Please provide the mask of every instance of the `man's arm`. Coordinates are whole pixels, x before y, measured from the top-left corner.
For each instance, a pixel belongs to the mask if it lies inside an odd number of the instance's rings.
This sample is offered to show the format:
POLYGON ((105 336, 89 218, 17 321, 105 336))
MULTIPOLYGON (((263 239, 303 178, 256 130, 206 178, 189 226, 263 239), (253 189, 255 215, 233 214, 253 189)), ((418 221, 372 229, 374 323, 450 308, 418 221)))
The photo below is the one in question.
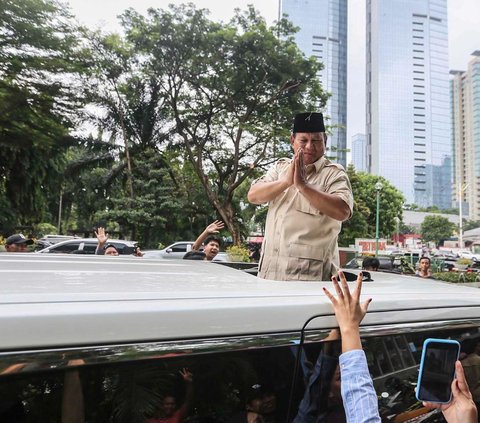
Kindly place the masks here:
POLYGON ((194 243, 192 247, 192 250, 199 250, 202 245, 203 242, 209 235, 219 233, 220 230, 224 228, 224 224, 222 221, 216 220, 205 228, 205 229, 198 237, 194 243))
POLYGON ((247 196, 249 202, 253 204, 264 204, 269 202, 273 200, 293 184, 294 165, 292 160, 284 177, 277 180, 266 182, 260 181, 251 186, 247 196))
POLYGON ((350 217, 351 213, 349 205, 341 198, 337 195, 324 192, 318 190, 313 186, 307 183, 306 178, 306 174, 303 159, 303 150, 300 149, 293 160, 294 166, 294 183, 299 192, 309 201, 312 206, 329 217, 339 221, 345 221, 350 217))

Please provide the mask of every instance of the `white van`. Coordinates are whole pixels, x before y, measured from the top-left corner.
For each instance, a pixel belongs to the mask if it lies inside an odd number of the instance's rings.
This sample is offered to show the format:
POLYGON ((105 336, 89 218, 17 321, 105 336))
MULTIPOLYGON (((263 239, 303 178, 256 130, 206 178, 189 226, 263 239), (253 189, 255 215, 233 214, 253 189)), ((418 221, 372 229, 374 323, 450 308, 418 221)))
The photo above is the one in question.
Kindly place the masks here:
MULTIPOLYGON (((262 280, 241 271, 210 262, 172 260, 156 261, 133 257, 121 257, 19 254, 0 254, 0 422, 157 422, 155 416, 164 413, 164 400, 171 399, 180 422, 241 422, 254 400, 264 422, 345 422, 339 387, 338 359, 340 344, 331 305, 321 290, 323 286, 331 288, 331 282, 279 282, 262 280)), ((371 281, 364 283, 364 296, 374 298, 362 326, 363 342, 379 399, 380 412, 384 421, 442 422, 441 415, 424 409, 415 399, 414 390, 423 340, 428 337, 452 338, 461 341, 464 355, 474 354, 475 344, 480 338, 480 290, 415 277, 371 272, 371 281)))

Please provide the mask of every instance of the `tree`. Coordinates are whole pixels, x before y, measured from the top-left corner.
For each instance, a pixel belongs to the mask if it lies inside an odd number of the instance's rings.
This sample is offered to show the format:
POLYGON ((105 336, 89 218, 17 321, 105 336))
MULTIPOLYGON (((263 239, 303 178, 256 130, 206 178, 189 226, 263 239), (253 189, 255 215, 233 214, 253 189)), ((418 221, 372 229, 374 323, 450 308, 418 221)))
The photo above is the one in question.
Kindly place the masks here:
POLYGON ((429 215, 431 216, 426 216, 421 226, 421 232, 422 238, 424 242, 434 242, 437 247, 441 242, 443 240, 450 238, 454 233, 457 227, 445 217, 441 216, 429 215))
POLYGON ((13 211, 13 219, 1 223, 8 227, 39 222, 47 213, 51 198, 57 198, 60 188, 66 147, 76 141, 67 132, 72 127, 81 104, 75 82, 76 78, 86 70, 83 66, 83 50, 80 44, 81 39, 71 17, 63 6, 51 0, 4 0, 0 4, 0 100, 0 173, 3 177, 0 186, 0 215, 5 216, 13 211))
POLYGON ((146 76, 159 82, 166 104, 176 127, 177 136, 172 138, 186 151, 186 159, 191 163, 212 207, 226 224, 236 244, 240 241, 239 207, 234 200, 234 192, 254 171, 256 167, 269 164, 282 149, 281 139, 287 140, 292 115, 297 111, 325 104, 327 97, 318 84, 316 74, 320 68, 314 59, 306 60, 292 39, 293 28, 285 19, 270 28, 253 8, 240 12, 226 25, 208 20, 205 10, 196 10, 193 5, 171 6, 169 11, 150 9, 147 18, 129 9, 122 17, 127 39, 133 43, 146 68, 146 76))
POLYGON ((339 237, 339 245, 347 246, 354 243, 355 238, 374 238, 376 230, 376 192, 375 185, 378 181, 383 185, 380 195, 379 234, 383 237, 389 236, 395 232, 396 228, 395 216, 402 220, 402 207, 405 200, 401 192, 388 182, 385 178, 361 172, 356 172, 351 164, 346 171, 351 182, 354 201, 353 217, 342 225, 342 230, 339 237))
POLYGON ((463 225, 463 231, 466 231, 478 228, 480 228, 480 220, 464 220, 463 225))

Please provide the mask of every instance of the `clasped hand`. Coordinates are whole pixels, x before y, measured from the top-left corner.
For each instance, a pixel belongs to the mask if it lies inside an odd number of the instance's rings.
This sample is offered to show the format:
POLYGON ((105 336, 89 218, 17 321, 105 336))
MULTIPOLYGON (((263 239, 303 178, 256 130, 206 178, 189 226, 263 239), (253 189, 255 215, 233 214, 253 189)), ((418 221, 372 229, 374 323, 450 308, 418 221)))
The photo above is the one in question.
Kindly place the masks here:
POLYGON ((293 185, 299 190, 303 188, 307 184, 306 177, 306 171, 304 163, 303 149, 300 148, 295 154, 290 164, 286 174, 285 179, 287 183, 287 188, 293 185))

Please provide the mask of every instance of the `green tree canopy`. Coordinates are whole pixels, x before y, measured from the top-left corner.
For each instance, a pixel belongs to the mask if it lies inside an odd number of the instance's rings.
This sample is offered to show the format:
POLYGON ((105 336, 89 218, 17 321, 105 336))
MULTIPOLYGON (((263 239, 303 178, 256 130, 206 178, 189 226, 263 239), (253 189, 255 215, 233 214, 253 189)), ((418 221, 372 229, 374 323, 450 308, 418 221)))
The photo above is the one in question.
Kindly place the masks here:
POLYGON ((0 215, 6 216, 13 211, 14 220, 0 222, 6 227, 41 221, 48 211, 50 196, 58 197, 63 169, 65 148, 74 141, 69 135, 69 129, 73 127, 80 103, 75 81, 77 76, 86 70, 82 67, 83 50, 80 44, 81 37, 70 16, 64 7, 52 0, 5 0, 0 3, 0 113, 0 173, 3 177, 0 182, 0 207, 6 206, 8 210, 0 210, 0 215))
POLYGON ((270 28, 252 7, 245 12, 238 11, 233 19, 226 24, 210 21, 205 10, 198 10, 191 4, 187 6, 171 6, 169 10, 150 9, 146 17, 130 9, 122 17, 127 39, 132 42, 144 66, 145 78, 158 81, 161 91, 161 96, 175 126, 177 134, 171 139, 186 151, 186 159, 191 163, 212 207, 225 222, 235 241, 240 241, 240 224, 234 192, 253 172, 256 167, 270 163, 278 150, 280 138, 287 139, 292 116, 296 111, 308 109, 316 104, 325 105, 327 96, 318 84, 316 76, 319 66, 314 59, 306 59, 293 41, 293 28, 285 19, 270 28))
POLYGON ((339 239, 339 245, 346 246, 353 244, 356 238, 374 238, 376 226, 376 191, 375 186, 378 181, 383 185, 380 194, 379 233, 381 237, 387 237, 394 233, 396 229, 396 223, 395 218, 402 220, 402 207, 405 200, 401 192, 388 182, 385 178, 361 172, 356 172, 353 166, 349 166, 347 171, 352 187, 354 199, 354 209, 352 218, 343 224, 341 233, 339 239))
POLYGON ((434 242, 437 247, 442 240, 450 238, 454 233, 456 229, 456 225, 449 221, 446 217, 441 216, 429 215, 431 216, 426 216, 421 226, 421 232, 422 238, 424 242, 434 242))

